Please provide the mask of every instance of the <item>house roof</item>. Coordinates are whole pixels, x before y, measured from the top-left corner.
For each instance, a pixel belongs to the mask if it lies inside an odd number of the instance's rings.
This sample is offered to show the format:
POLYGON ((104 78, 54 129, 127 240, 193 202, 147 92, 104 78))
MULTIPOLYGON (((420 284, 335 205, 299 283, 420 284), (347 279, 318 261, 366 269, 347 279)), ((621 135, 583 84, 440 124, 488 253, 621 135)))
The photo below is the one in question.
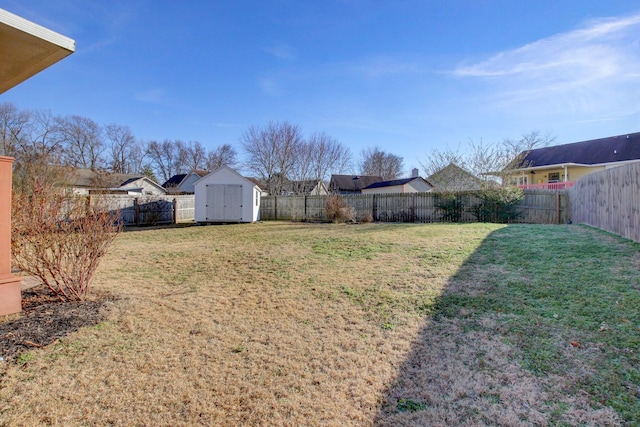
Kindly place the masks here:
POLYGON ((145 181, 162 192, 165 192, 166 189, 151 179, 145 176, 139 176, 130 178, 118 185, 114 186, 116 188, 142 188, 140 187, 126 187, 131 184, 136 184, 139 186, 141 181, 145 181))
POLYGON ((177 187, 184 179, 187 175, 188 174, 177 174, 172 176, 169 180, 165 181, 162 185, 162 187, 166 188, 173 187, 177 187))
POLYGON ((322 181, 316 180, 310 179, 312 180, 287 180, 284 185, 284 190, 290 192, 309 193, 313 191, 322 181))
POLYGON ((75 42, 71 39, 6 11, 0 8, 0 57, 2 61, 0 65, 0 93, 4 92, 57 62, 75 51, 75 42))
POLYGON ((266 185, 263 182, 257 178, 253 177, 244 177, 253 183, 255 185, 262 191, 266 191, 267 189, 266 185))
POLYGON ((483 181, 469 172, 453 163, 450 164, 436 172, 427 178, 428 182, 437 189, 443 189, 455 191, 464 190, 475 190, 481 188, 483 181))
POLYGON ((203 177, 209 174, 209 172, 204 170, 200 170, 194 169, 190 172, 197 175, 200 177, 203 177))
POLYGON ((522 159, 516 169, 531 168, 562 164, 575 164, 592 165, 640 160, 640 132, 633 133, 554 146, 535 149, 521 153, 522 159))
POLYGON ((96 171, 89 169, 80 168, 71 170, 68 177, 69 184, 78 187, 98 187, 103 188, 118 187, 132 181, 143 177, 143 175, 137 174, 124 174, 96 171))
POLYGON ((383 181, 382 177, 378 176, 354 175, 331 175, 330 188, 333 191, 348 191, 350 192, 359 191, 372 184, 383 181))
POLYGON ((394 180, 377 182, 367 186, 362 189, 369 189, 380 188, 404 185, 412 181, 417 180, 421 180, 425 182, 433 187, 428 181, 420 177, 412 177, 408 178, 394 180))

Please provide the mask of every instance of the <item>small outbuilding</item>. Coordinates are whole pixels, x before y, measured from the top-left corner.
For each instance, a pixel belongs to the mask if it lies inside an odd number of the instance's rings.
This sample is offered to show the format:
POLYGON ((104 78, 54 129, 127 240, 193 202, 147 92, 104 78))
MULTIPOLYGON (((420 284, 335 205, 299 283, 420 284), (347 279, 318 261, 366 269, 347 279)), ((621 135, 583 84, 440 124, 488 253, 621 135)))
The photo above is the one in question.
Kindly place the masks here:
POLYGON ((257 185, 228 166, 223 166, 194 182, 195 214, 195 221, 199 223, 229 223, 254 222, 259 220, 259 214, 261 190, 257 185))

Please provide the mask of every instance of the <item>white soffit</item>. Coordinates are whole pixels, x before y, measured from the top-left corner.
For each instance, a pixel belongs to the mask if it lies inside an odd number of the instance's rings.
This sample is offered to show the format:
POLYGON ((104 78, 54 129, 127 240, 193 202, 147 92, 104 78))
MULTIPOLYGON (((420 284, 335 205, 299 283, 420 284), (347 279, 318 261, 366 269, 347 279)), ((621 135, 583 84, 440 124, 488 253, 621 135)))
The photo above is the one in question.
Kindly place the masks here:
POLYGON ((75 51, 75 41, 71 39, 4 10, 0 8, 0 94, 5 92, 20 83, 52 65, 75 51))

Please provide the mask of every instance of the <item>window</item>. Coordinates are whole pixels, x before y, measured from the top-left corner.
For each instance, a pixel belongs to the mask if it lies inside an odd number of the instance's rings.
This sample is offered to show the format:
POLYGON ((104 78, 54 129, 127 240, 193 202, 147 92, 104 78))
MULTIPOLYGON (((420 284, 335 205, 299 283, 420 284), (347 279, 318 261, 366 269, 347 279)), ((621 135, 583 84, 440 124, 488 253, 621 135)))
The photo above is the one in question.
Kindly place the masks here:
POLYGON ((522 176, 518 177, 518 185, 527 185, 528 183, 528 176, 522 176))
POLYGON ((256 207, 259 206, 259 202, 260 194, 258 191, 255 191, 255 205, 256 207))
POLYGON ((548 181, 551 182, 559 182, 560 178, 560 174, 559 172, 555 172, 553 173, 549 173, 549 177, 548 181))

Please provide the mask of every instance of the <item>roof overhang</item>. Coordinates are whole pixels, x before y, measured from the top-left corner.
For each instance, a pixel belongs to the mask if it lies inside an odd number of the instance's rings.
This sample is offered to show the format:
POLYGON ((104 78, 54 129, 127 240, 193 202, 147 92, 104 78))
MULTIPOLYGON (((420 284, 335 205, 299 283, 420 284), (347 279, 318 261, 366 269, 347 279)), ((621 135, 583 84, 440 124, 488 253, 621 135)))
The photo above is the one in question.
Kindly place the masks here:
POLYGON ((71 54, 75 51, 75 41, 71 39, 4 10, 0 8, 0 94, 5 92, 15 86, 71 54))

